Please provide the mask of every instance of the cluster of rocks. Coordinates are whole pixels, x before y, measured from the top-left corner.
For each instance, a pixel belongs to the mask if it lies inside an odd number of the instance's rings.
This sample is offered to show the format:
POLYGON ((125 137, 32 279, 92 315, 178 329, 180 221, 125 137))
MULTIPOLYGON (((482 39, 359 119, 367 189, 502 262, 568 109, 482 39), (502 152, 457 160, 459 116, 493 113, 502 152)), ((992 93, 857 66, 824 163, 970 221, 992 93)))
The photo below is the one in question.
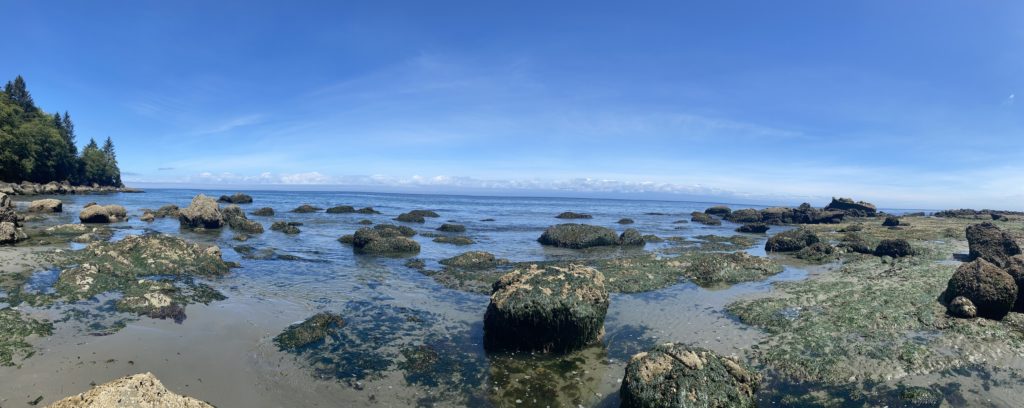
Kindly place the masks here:
POLYGON ((595 247, 620 245, 625 246, 641 246, 645 244, 643 236, 635 229, 631 228, 618 235, 610 228, 586 224, 567 223, 548 227, 538 239, 539 244, 565 248, 580 249, 595 247))
POLYGON ((874 205, 863 201, 857 202, 847 198, 833 198, 829 205, 821 209, 815 208, 808 203, 804 203, 795 208, 785 207, 773 207, 760 210, 752 209, 742 209, 733 211, 724 206, 716 206, 705 210, 705 214, 719 216, 731 222, 744 224, 761 223, 772 225, 795 224, 828 224, 841 223, 845 217, 873 217, 878 214, 874 205))
POLYGON ((853 217, 875 217, 877 214, 877 210, 876 206, 870 203, 862 201, 855 201, 849 198, 837 198, 833 197, 831 203, 823 209, 831 211, 842 211, 846 216, 853 217))
POLYGON ((1024 212, 1016 211, 991 210, 987 209, 978 210, 970 209, 957 209, 955 210, 948 210, 938 211, 932 215, 936 217, 953 218, 960 218, 986 220, 1007 220, 1009 216, 1024 216, 1024 212))
POLYGON ((915 251, 906 239, 884 239, 873 249, 869 248, 866 242, 858 235, 850 231, 840 239, 839 248, 821 240, 819 236, 809 229, 803 228, 797 228, 779 233, 769 238, 765 245, 765 251, 770 252, 796 252, 796 257, 803 259, 820 261, 832 258, 838 254, 837 250, 841 248, 853 252, 868 254, 873 254, 880 257, 886 256, 896 258, 914 255, 915 251))
POLYGON ((1019 246, 1012 236, 989 222, 968 226, 966 230, 971 261, 961 265, 950 279, 943 297, 947 304, 950 314, 964 318, 983 317, 997 320, 1001 319, 1012 310, 1024 311, 1024 256, 1019 246))
POLYGON ((691 212, 691 221, 702 224, 714 226, 721 225, 721 221, 708 213, 704 212, 691 212))
POLYGON ((13 183, 0 182, 0 193, 11 195, 53 195, 76 194, 89 194, 98 193, 102 194, 111 193, 141 193, 142 190, 124 187, 102 186, 96 184, 88 185, 73 185, 68 182, 51 182, 42 184, 27 182, 13 183))
POLYGON ((265 232, 262 224, 248 219, 242 209, 237 204, 232 204, 222 209, 222 215, 225 221, 233 231, 249 234, 259 234, 265 232))
POLYGON ((13 203, 5 193, 0 193, 0 245, 8 245, 13 244, 28 238, 27 234, 22 230, 19 218, 14 209, 13 203))
POLYGON ((276 221, 271 224, 270 230, 280 232, 290 235, 300 234, 301 230, 297 227, 304 225, 300 222, 296 222, 276 221))

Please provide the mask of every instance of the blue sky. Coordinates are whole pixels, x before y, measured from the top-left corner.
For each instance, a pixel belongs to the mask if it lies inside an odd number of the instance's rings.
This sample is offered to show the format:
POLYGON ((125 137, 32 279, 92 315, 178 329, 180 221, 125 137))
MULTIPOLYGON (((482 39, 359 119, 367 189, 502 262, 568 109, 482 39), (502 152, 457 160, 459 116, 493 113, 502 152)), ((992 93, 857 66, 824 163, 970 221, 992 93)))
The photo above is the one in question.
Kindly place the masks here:
POLYGON ((820 205, 832 195, 852 196, 888 207, 1024 207, 1024 108, 1015 95, 1024 91, 1024 3, 1007 1, 694 2, 360 2, 159 1, 33 2, 3 2, 7 40, 0 43, 2 77, 24 74, 38 104, 48 110, 70 110, 80 138, 113 136, 128 185, 291 186, 397 191, 590 194, 789 203, 808 200, 820 205))

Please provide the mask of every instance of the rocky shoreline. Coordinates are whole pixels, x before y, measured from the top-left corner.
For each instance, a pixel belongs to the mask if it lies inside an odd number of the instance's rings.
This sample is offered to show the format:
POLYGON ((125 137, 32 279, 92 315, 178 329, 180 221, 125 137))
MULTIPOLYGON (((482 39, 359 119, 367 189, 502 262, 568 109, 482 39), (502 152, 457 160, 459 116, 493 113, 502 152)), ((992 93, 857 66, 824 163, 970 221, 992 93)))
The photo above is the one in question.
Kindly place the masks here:
POLYGON ((138 193, 144 192, 143 190, 129 187, 103 186, 97 184, 87 185, 73 185, 67 182, 34 183, 30 182, 14 183, 0 182, 0 193, 17 196, 49 195, 84 194, 138 193))

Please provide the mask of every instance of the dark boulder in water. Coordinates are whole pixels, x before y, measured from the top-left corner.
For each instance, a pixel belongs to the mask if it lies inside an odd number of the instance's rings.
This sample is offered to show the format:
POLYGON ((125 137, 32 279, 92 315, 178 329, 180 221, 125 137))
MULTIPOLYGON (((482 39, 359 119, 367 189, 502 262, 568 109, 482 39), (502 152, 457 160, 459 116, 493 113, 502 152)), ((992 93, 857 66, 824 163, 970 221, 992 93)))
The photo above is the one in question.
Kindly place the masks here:
POLYGON ((886 217, 882 224, 883 226, 890 227, 895 227, 900 225, 900 219, 894 216, 890 216, 892 215, 886 217))
POLYGON ((627 365, 620 389, 621 407, 625 408, 744 407, 756 407, 755 395, 760 383, 760 376, 753 370, 733 359, 721 356, 709 350, 676 343, 667 343, 656 346, 651 350, 634 355, 627 365))
POLYGON ((633 224, 635 221, 633 219, 629 218, 622 218, 616 222, 619 223, 617 224, 624 225, 633 224))
POLYGON ((419 214, 415 214, 411 212, 407 213, 403 213, 396 217, 394 220, 401 222, 416 223, 425 223, 425 219, 423 215, 419 214))
POLYGON ((419 253, 420 245, 415 241, 406 236, 400 227, 385 225, 378 225, 373 228, 361 228, 353 234, 352 244, 355 252, 367 254, 395 255, 419 253))
POLYGON ((245 214, 239 206, 235 204, 231 204, 223 209, 222 213, 227 223, 232 230, 243 233, 250 234, 259 234, 264 232, 263 224, 250 220, 248 220, 245 214))
POLYGON ((721 225, 721 221, 718 219, 708 214, 701 212, 693 212, 691 215, 691 221, 694 222, 701 223, 701 224, 714 226, 721 225))
POLYGON ((727 206, 722 205, 718 205, 709 208, 704 211, 705 214, 720 216, 724 217, 730 214, 733 211, 727 206))
POLYGON ((456 233, 461 233, 466 231, 466 227, 464 225, 451 223, 445 223, 437 228, 438 231, 456 233))
POLYGON ((262 207, 252 212, 251 215, 258 216, 274 216, 275 212, 272 208, 268 207, 262 207))
POLYGON ((320 312, 302 322, 291 325, 273 339, 274 343, 283 351, 300 351, 310 346, 324 342, 330 335, 345 324, 341 316, 330 312, 320 312))
POLYGON ((948 282, 945 297, 950 302, 961 296, 969 300, 976 308, 977 315, 982 317, 999 320, 1008 314, 1015 305, 1018 295, 1018 287, 1012 276, 995 265, 983 259, 977 259, 960 266, 948 282))
POLYGON ((566 211, 556 216, 555 218, 564 219, 590 219, 594 217, 589 214, 578 213, 569 211, 566 211))
POLYGON ((577 350, 599 341, 604 333, 604 321, 609 304, 609 298, 602 274, 595 269, 579 265, 569 265, 566 269, 552 266, 540 267, 534 265, 527 268, 513 271, 504 275, 493 285, 490 303, 484 317, 484 345, 487 350, 520 350, 562 352, 577 350))
POLYGON ((838 210, 843 212, 847 215, 853 217, 874 217, 877 211, 876 206, 870 203, 862 201, 855 201, 849 198, 834 198, 833 196, 831 203, 825 207, 825 210, 838 210))
POLYGON ((769 225, 762 223, 749 223, 741 226, 736 229, 737 232, 746 233, 750 233, 761 234, 766 233, 769 229, 769 225))
POLYGON ((271 226, 271 230, 280 232, 291 235, 299 234, 302 231, 297 227, 303 224, 297 222, 293 222, 275 221, 271 226))
POLYGON ((367 215, 378 214, 380 214, 380 212, 375 210, 371 207, 365 207, 357 210, 356 209, 356 213, 367 215))
POLYGON ((913 250, 909 242, 904 239, 886 239, 881 241, 875 249, 874 254, 876 256, 887 256, 895 258, 909 256, 913 255, 913 250))
POLYGON ((966 228, 966 235, 969 246, 969 255, 971 259, 976 259, 980 258, 985 260, 1000 267, 1005 267, 1008 263, 1010 257, 1021 254, 1021 249, 1011 235, 1003 231, 993 224, 989 222, 971 225, 966 228))
POLYGON ((247 194, 241 193, 240 192, 229 196, 227 195, 221 195, 218 200, 220 202, 234 204, 247 204, 253 202, 253 198, 247 194))
POLYGON ((618 240, 619 245, 626 246, 644 246, 646 243, 644 236, 637 230, 633 228, 626 229, 619 237, 618 240))
POLYGON ((212 229, 221 228, 224 224, 224 220, 220 208, 215 200, 202 194, 195 196, 187 208, 180 210, 179 215, 179 221, 182 228, 201 228, 212 229))
POLYGON ((335 206, 327 209, 325 213, 332 214, 356 213, 356 210, 354 207, 346 205, 335 206))
POLYGON ((765 246, 765 250, 769 252, 789 252, 798 251, 804 248, 820 241, 817 235, 805 228, 798 228, 791 230, 782 232, 775 235, 768 239, 765 246))
POLYGON ((494 268, 503 262, 490 253, 482 251, 469 251, 454 257, 440 260, 439 263, 448 267, 467 270, 474 270, 494 268))
POLYGON ((472 245, 476 242, 472 239, 464 236, 442 236, 440 237, 435 237, 432 241, 437 243, 450 244, 460 246, 472 245))
POLYGON ((418 216, 430 218, 435 218, 439 217, 439 214, 434 211, 430 210, 425 210, 419 209, 421 210, 414 210, 407 212, 410 214, 415 215, 413 216, 418 216))
POLYGON ((618 244, 618 237, 613 229, 592 225, 567 223, 569 224, 560 224, 547 228, 543 234, 538 238, 538 242, 543 245, 547 245, 566 248, 578 249, 601 246, 609 246, 618 244))
POLYGON ((752 209, 741 209, 731 212, 723 217, 727 220, 736 223, 755 223, 762 222, 762 215, 759 211, 752 209))
POLYGON ((297 213, 314 213, 322 210, 322 208, 307 204, 303 204, 296 208, 290 212, 297 213))

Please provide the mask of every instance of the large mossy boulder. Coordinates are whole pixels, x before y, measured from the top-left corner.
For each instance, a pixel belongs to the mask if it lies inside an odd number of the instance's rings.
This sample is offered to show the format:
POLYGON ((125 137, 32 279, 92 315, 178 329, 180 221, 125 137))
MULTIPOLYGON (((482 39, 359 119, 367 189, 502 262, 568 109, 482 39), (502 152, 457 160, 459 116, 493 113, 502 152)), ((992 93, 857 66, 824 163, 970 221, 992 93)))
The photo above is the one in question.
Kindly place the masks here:
POLYGON ((94 204, 86 207, 80 212, 79 217, 81 223, 110 223, 124 221, 127 219, 127 213, 125 207, 118 205, 100 205, 94 204))
POLYGON ((415 241, 408 237, 399 227, 383 224, 378 225, 373 228, 365 227, 358 230, 353 234, 352 241, 353 248, 355 252, 367 254, 390 255, 397 255, 414 254, 420 252, 420 245, 415 241))
POLYGON ((628 228, 619 236, 618 241, 619 245, 626 246, 634 246, 641 247, 647 244, 644 237, 637 229, 633 228, 628 228))
POLYGON ((721 356, 709 350, 676 343, 667 343, 656 346, 649 351, 634 355, 627 365, 620 389, 621 407, 627 408, 742 407, 756 407, 755 394, 760 384, 760 376, 754 371, 734 359, 721 356))
POLYGON ((197 228, 214 229, 223 227, 224 221, 220 208, 215 200, 202 194, 195 196, 187 208, 180 210, 179 217, 179 222, 183 228, 197 228))
POLYGON ((946 301, 951 303, 958 297, 963 297, 970 301, 976 308, 977 316, 998 320, 1002 319, 1014 307, 1018 297, 1018 288, 1013 276, 982 258, 960 265, 948 283, 945 295, 946 301))
POLYGON ((896 258, 914 255, 914 251, 909 242, 904 239, 883 239, 877 246, 874 251, 874 255, 879 257, 886 256, 896 258))
POLYGON ((228 196, 230 195, 222 195, 218 198, 218 202, 233 204, 248 204, 253 202, 253 198, 249 195, 244 193, 239 192, 228 196))
POLYGON ((717 205, 709 208, 704 211, 706 214, 724 217, 730 214, 733 211, 727 206, 721 205, 717 205))
POLYGON ((542 235, 538 238, 538 242, 544 245, 575 249, 579 249, 602 246, 608 246, 617 245, 619 241, 615 231, 609 228, 584 224, 566 223, 568 224, 560 224, 547 228, 542 235))
POLYGON ((99 408, 122 407, 153 408, 157 407, 166 408, 213 408, 213 406, 203 401, 193 398, 176 394, 168 390, 152 373, 147 372, 120 378, 110 382, 102 384, 80 394, 62 399, 49 406, 51 408, 99 408))
POLYGON ((862 201, 855 201, 849 198, 837 198, 833 197, 831 203, 824 208, 826 210, 837 210, 842 211, 847 215, 853 217, 875 217, 877 210, 876 206, 870 203, 862 201))
POLYGON ((466 227, 461 224, 449 223, 445 223, 436 229, 442 232, 457 233, 461 233, 466 231, 466 227))
POLYGON ((765 246, 765 250, 769 252, 791 252, 798 251, 804 248, 820 241, 819 237, 810 230, 803 228, 798 228, 786 231, 777 234, 768 239, 765 246))
POLYGON ((411 212, 403 213, 398 215, 394 220, 401 222, 414 223, 425 223, 425 217, 420 214, 415 214, 411 212))
POLYGON ((418 216, 430 218, 436 218, 440 217, 440 215, 434 211, 430 210, 425 210, 420 209, 416 210, 413 210, 408 213, 411 214, 415 216, 418 216))
POLYGON ((966 228, 966 235, 969 246, 969 253, 970 259, 983 259, 1000 267, 1004 267, 1008 264, 1009 258, 1022 253, 1020 247, 1010 234, 1000 229, 995 225, 989 222, 971 225, 966 228))
POLYGON ((337 314, 328 312, 320 312, 301 322, 291 325, 273 339, 274 343, 283 351, 287 351, 298 352, 311 346, 323 343, 330 335, 345 324, 341 316, 337 314))
POLYGON ((767 232, 770 228, 767 224, 761 223, 750 223, 739 226, 736 230, 737 232, 746 233, 759 234, 763 234, 767 232))
POLYGON ((540 267, 533 265, 527 268, 516 270, 502 276, 492 287, 491 300, 484 317, 484 345, 486 350, 523 350, 551 352, 567 352, 579 349, 599 341, 604 334, 604 321, 609 304, 609 298, 602 274, 595 269, 579 265, 570 265, 564 268, 553 266, 540 267))
POLYGON ((31 201, 27 209, 28 212, 35 213, 57 213, 62 212, 62 201, 55 199, 41 199, 37 200, 31 201))

